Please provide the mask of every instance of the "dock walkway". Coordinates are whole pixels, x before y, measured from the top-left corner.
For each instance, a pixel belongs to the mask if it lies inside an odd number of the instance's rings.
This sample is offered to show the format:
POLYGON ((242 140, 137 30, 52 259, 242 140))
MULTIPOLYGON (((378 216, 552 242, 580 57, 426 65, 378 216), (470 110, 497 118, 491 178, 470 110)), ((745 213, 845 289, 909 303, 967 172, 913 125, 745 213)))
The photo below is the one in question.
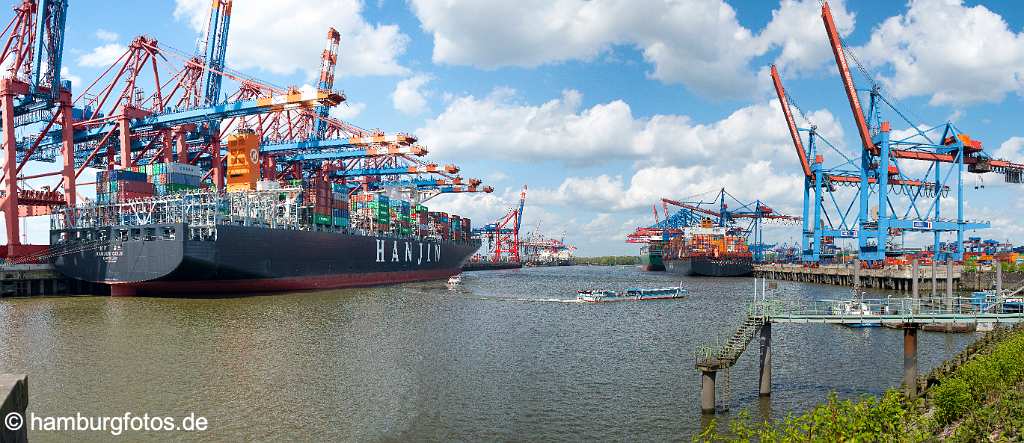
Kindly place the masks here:
POLYGON ((1005 292, 980 306, 975 304, 976 300, 965 298, 922 299, 918 298, 895 298, 852 300, 792 300, 766 297, 763 292, 748 306, 746 319, 724 343, 698 346, 695 352, 695 366, 702 374, 701 410, 706 414, 728 409, 729 387, 729 370, 740 357, 754 337, 760 335, 760 395, 767 396, 771 394, 771 332, 773 324, 782 323, 796 324, 893 325, 903 329, 904 387, 909 398, 917 395, 917 333, 925 324, 976 325, 980 324, 1005 325, 1024 323, 1024 313, 1010 311, 1019 308, 1019 302, 1008 299, 1022 290, 1005 292), (721 388, 725 402, 716 403, 716 380, 718 371, 724 371, 726 376, 721 388))

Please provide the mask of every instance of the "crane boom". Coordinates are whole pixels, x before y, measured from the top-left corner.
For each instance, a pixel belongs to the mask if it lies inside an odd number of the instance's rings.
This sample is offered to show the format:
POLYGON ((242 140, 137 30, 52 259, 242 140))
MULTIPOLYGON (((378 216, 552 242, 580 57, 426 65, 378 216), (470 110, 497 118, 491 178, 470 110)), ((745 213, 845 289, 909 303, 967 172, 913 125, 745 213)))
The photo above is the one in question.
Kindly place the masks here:
POLYGON ((515 229, 515 234, 518 240, 518 232, 520 228, 521 222, 522 217, 525 205, 526 195, 527 189, 527 185, 524 185, 521 192, 519 204, 516 218, 515 229))
POLYGON ((714 217, 720 218, 722 214, 716 212, 693 205, 666 198, 661 198, 664 203, 670 204, 697 212, 714 217))
POLYGON ((805 151, 783 86, 776 67, 773 63, 771 66, 771 75, 780 104, 788 125, 790 135, 797 152, 800 159, 801 166, 806 177, 812 177, 812 173, 808 159, 805 151))
POLYGON ((822 5, 822 17, 828 37, 849 102, 864 148, 872 153, 877 153, 877 149, 872 141, 869 128, 862 109, 847 61, 843 52, 842 44, 828 2, 824 1, 822 5))

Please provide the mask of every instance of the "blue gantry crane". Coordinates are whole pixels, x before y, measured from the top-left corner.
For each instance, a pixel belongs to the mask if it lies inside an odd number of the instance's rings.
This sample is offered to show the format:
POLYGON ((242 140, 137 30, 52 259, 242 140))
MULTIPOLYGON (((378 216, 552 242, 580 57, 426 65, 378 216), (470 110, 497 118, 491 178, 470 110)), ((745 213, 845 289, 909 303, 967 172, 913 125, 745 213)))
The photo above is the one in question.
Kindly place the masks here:
POLYGON ((990 227, 989 222, 968 220, 964 212, 964 172, 979 174, 992 172, 1001 173, 1007 182, 1020 183, 1024 174, 1024 165, 993 158, 984 151, 981 142, 970 137, 951 122, 929 126, 912 121, 896 107, 840 39, 827 1, 822 3, 822 18, 854 119, 861 145, 860 156, 848 156, 823 137, 812 123, 806 128, 799 128, 791 110, 795 105, 783 86, 777 69, 773 65, 771 75, 804 176, 803 230, 801 243, 803 262, 819 262, 831 259, 824 246, 838 238, 857 239, 859 259, 870 263, 883 261, 886 256, 902 253, 895 241, 906 232, 918 232, 933 236, 935 260, 962 259, 964 231, 990 227), (853 60, 871 87, 858 89, 851 74, 848 58, 853 60), (831 149, 841 160, 838 164, 827 167, 818 147, 831 149), (895 133, 890 121, 883 118, 883 113, 891 113, 908 128, 895 133), (955 215, 943 214, 942 199, 955 198, 955 215), (942 234, 953 233, 955 241, 941 242, 942 234), (861 103, 860 93, 868 94, 866 110, 861 103), (804 146, 802 133, 806 133, 808 142, 804 146))

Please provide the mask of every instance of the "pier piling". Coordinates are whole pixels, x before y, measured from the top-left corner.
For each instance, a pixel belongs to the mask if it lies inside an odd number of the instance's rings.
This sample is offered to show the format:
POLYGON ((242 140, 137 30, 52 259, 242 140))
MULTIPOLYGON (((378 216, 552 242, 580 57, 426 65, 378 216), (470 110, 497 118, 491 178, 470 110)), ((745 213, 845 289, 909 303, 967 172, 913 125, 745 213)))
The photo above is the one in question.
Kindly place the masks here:
POLYGON ((715 387, 716 371, 710 370, 702 370, 701 408, 701 412, 705 414, 714 414, 716 411, 715 406, 716 402, 715 395, 715 387))
POLYGON ((937 281, 936 275, 937 273, 937 266, 936 261, 934 258, 931 262, 931 281, 932 285, 930 297, 931 302, 938 296, 937 281))
POLYGON ((904 381, 903 379, 905 394, 911 400, 916 399, 917 392, 917 346, 918 324, 906 324, 904 327, 904 381))
POLYGON ((953 308, 953 263, 952 259, 946 259, 946 290, 947 310, 948 308, 951 312, 953 308))
POLYGON ((994 264, 996 272, 996 279, 995 286, 997 297, 1002 295, 1002 277, 1001 264, 999 260, 995 260, 994 264))
POLYGON ((919 262, 916 258, 912 260, 912 296, 915 300, 919 298, 919 278, 920 274, 919 269, 919 262))
POLYGON ((852 274, 853 278, 853 288, 857 290, 860 286, 860 263, 859 259, 853 259, 853 270, 852 274))
POLYGON ((760 367, 759 390, 759 395, 765 397, 771 395, 771 323, 764 323, 760 329, 760 367))

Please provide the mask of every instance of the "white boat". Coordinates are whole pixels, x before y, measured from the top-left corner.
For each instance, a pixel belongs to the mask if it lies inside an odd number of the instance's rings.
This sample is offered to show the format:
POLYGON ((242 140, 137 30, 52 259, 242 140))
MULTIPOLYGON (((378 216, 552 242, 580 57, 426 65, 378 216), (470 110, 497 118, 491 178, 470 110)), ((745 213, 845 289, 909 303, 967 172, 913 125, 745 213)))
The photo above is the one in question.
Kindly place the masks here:
MULTIPOLYGON (((844 301, 834 304, 831 308, 833 315, 844 317, 855 317, 864 318, 870 320, 871 317, 878 317, 879 314, 871 310, 869 306, 864 302, 853 300, 855 301, 844 301)), ((843 323, 844 326, 856 328, 873 327, 881 327, 881 320, 867 321, 853 323, 843 323)))
POLYGON ((668 299, 681 298, 686 295, 687 290, 681 287, 667 287, 663 288, 644 289, 642 288, 629 288, 623 291, 603 290, 583 290, 577 291, 577 300, 590 303, 628 301, 638 301, 668 299))
POLYGON ((460 273, 459 275, 452 276, 448 278, 447 284, 450 286, 454 286, 458 285, 462 282, 462 278, 460 273))

